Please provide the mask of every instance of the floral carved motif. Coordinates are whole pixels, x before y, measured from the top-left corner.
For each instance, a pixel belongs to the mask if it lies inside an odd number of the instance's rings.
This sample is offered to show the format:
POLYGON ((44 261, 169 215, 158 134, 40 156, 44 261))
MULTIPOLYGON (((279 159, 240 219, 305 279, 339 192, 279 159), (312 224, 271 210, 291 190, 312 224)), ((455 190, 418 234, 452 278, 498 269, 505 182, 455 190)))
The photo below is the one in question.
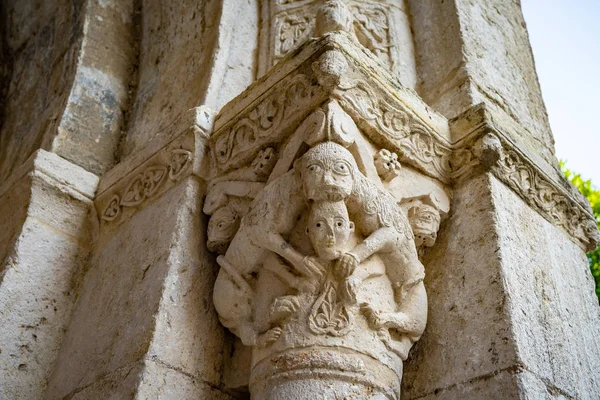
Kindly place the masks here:
POLYGON ((356 41, 374 54, 388 67, 393 67, 393 38, 390 29, 390 15, 396 11, 389 1, 375 5, 366 1, 358 0, 327 0, 312 2, 293 0, 280 0, 267 3, 264 15, 270 15, 276 22, 269 27, 270 33, 261 38, 261 45, 264 49, 263 54, 268 54, 269 58, 262 63, 267 68, 275 64, 292 51, 300 46, 310 38, 322 34, 318 29, 316 21, 323 8, 332 7, 338 9, 332 13, 336 15, 343 11, 347 11, 349 19, 349 26, 331 28, 335 30, 346 30, 354 36, 356 41))
POLYGON ((272 91, 243 117, 231 127, 214 135, 215 139, 214 154, 219 165, 226 165, 243 153, 254 147, 273 140, 278 133, 282 123, 304 106, 311 103, 316 95, 317 89, 307 76, 301 74, 293 77, 290 81, 286 82, 286 88, 282 91, 272 91))
POLYGON ((600 236, 591 215, 585 211, 566 195, 557 189, 556 185, 552 183, 535 168, 528 163, 515 150, 504 148, 502 153, 496 165, 492 169, 496 176, 510 187, 521 197, 550 221, 564 229, 584 244, 588 251, 595 249, 600 243, 600 236))
POLYGON ((122 215, 122 209, 125 207, 134 207, 140 205, 146 200, 154 196, 164 185, 167 180, 177 182, 191 166, 192 154, 190 151, 182 149, 175 149, 170 152, 170 162, 166 165, 153 165, 146 168, 132 179, 121 194, 115 193, 100 214, 100 218, 107 222, 114 221, 122 215))
POLYGON ((359 4, 353 5, 352 9, 354 20, 355 33, 360 43, 389 66, 391 65, 390 43, 389 32, 390 28, 388 15, 389 9, 378 6, 373 6, 369 4, 359 4))
POLYGON ((410 161, 433 176, 447 182, 453 179, 479 163, 477 159, 470 148, 454 149, 450 143, 446 143, 430 128, 413 116, 398 103, 392 104, 380 96, 365 82, 356 81, 340 86, 340 101, 356 119, 362 121, 363 126, 368 125, 387 140, 392 143, 401 157, 410 161))
POLYGON ((310 18, 309 16, 293 15, 286 15, 275 24, 278 28, 278 41, 275 50, 275 62, 276 62, 297 46, 305 41, 311 34, 314 29, 314 18, 310 18))

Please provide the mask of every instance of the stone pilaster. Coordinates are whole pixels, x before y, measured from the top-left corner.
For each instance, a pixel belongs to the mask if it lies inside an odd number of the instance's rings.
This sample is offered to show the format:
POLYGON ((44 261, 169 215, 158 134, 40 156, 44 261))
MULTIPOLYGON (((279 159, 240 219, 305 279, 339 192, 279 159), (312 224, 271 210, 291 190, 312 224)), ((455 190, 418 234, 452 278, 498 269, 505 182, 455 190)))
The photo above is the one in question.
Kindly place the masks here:
POLYGON ((205 249, 205 219, 201 212, 204 191, 203 174, 206 170, 205 145, 210 124, 206 120, 208 113, 194 109, 184 116, 157 140, 149 144, 146 149, 120 164, 102 178, 95 201, 99 231, 82 289, 48 390, 47 398, 101 398, 117 395, 128 398, 229 398, 219 390, 224 348, 224 332, 217 319, 211 302, 212 284, 216 273, 213 258, 205 249))
POLYGON ((90 214, 92 203, 98 180, 96 176, 54 154, 39 150, 23 165, 13 173, 0 189, 0 210, 2 225, 0 236, 0 254, 2 278, 0 282, 0 318, 2 322, 0 329, 0 397, 16 399, 42 398, 63 339, 64 330, 68 323, 75 300, 81 293, 79 283, 86 269, 88 255, 91 249, 93 232, 90 214))

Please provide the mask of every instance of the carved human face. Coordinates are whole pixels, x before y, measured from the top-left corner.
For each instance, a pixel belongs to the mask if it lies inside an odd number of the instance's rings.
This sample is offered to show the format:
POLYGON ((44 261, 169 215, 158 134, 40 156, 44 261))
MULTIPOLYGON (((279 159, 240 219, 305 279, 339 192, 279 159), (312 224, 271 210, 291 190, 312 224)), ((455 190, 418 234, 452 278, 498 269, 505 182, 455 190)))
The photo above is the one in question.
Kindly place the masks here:
POLYGON ((353 175, 356 170, 356 165, 351 153, 341 146, 331 142, 327 142, 316 146, 305 155, 302 166, 302 181, 305 195, 309 201, 339 201, 344 199, 351 194, 354 180, 353 175))
POLYGON ((350 236, 354 229, 354 223, 350 221, 346 206, 343 201, 331 202, 326 201, 314 203, 311 208, 307 224, 307 231, 309 238, 318 257, 326 261, 330 261, 339 258, 343 253, 347 251, 350 236))
POLYGON ((408 215, 409 219, 415 238, 415 243, 417 247, 423 246, 427 247, 431 247, 435 242, 440 223, 440 217, 439 213, 435 208, 425 204, 421 204, 410 209, 408 215))

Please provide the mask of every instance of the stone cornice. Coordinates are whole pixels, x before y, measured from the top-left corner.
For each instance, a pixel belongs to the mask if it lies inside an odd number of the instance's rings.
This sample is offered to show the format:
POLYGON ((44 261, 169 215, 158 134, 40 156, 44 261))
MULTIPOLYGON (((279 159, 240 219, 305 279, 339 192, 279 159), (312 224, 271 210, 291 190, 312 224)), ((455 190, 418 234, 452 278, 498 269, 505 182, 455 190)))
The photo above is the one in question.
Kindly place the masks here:
POLYGON ((131 214, 149 199, 165 192, 184 177, 194 173, 205 179, 230 171, 251 161, 262 148, 285 141, 308 115, 327 101, 336 100, 368 137, 376 144, 398 154, 401 162, 448 185, 478 173, 491 172, 507 185, 549 221, 562 228, 587 251, 594 249, 600 241, 591 209, 584 198, 549 165, 524 144, 514 142, 519 136, 512 131, 520 128, 509 118, 502 118, 502 112, 491 112, 481 104, 450 121, 428 107, 413 90, 402 87, 383 67, 377 58, 356 44, 344 33, 335 33, 310 41, 288 56, 264 76, 222 109, 212 127, 212 114, 200 107, 191 111, 167 129, 161 140, 149 144, 147 148, 114 168, 102 178, 95 203, 101 224, 114 224, 131 214), (204 157, 205 145, 209 142, 210 156, 204 157), (212 128, 214 132, 209 138, 208 133, 212 128))
POLYGON ((515 128, 492 116, 483 104, 474 107, 450 122, 462 139, 453 144, 453 151, 457 154, 468 152, 474 156, 475 163, 472 169, 454 177, 455 180, 465 179, 469 176, 482 171, 490 172, 509 187, 528 204, 550 222, 562 228, 587 251, 593 251, 600 243, 600 237, 594 216, 588 202, 556 169, 531 155, 526 146, 515 143, 514 136, 504 127, 515 128))
POLYGON ((103 177, 94 203, 101 227, 115 226, 125 221, 147 202, 160 196, 188 176, 195 175, 203 179, 210 168, 207 157, 205 157, 206 145, 212 122, 212 112, 202 107, 191 110, 174 123, 160 138, 151 143, 142 151, 119 164, 103 177))

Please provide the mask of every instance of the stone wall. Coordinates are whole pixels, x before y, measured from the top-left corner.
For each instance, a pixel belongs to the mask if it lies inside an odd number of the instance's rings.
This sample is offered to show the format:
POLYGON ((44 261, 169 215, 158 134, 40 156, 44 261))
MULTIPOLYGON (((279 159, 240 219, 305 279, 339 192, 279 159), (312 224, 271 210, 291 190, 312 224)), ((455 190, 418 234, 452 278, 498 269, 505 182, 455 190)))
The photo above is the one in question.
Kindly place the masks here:
POLYGON ((239 93, 254 80, 256 72, 256 51, 258 36, 258 6, 254 0, 232 1, 188 1, 169 3, 145 0, 143 10, 142 38, 140 52, 138 89, 132 112, 131 130, 125 139, 122 152, 124 157, 142 149, 152 137, 158 135, 186 111, 199 105, 205 105, 216 110, 239 93))
MULTIPOLYGON (((206 246, 209 217, 202 212, 207 195, 220 178, 236 181, 253 174, 248 182, 264 186, 268 177, 256 175, 254 157, 268 146, 276 157, 287 158, 276 173, 286 173, 303 152, 320 141, 353 139, 352 157, 358 157, 362 173, 402 201, 411 196, 435 203, 443 220, 433 248, 420 250, 429 302, 427 328, 404 364, 402 399, 549 398, 594 398, 600 387, 596 378, 600 357, 600 313, 584 253, 599 242, 587 202, 560 174, 554 155, 553 143, 518 0, 388 0, 377 10, 393 25, 370 26, 367 19, 314 40, 310 38, 321 4, 340 7, 340 2, 227 0, 165 2, 149 0, 0 0, 0 65, 0 161, 0 398, 104 398, 227 399, 248 397, 251 351, 221 326, 213 302, 213 286, 220 268, 206 246), (299 8, 309 27, 284 32, 270 20, 271 7, 286 17, 299 8), (384 150, 404 167, 396 177, 381 178, 374 160, 384 150), (270 46, 281 45, 290 33, 296 42, 271 70, 270 46), (379 39, 394 60, 392 70, 368 42, 383 31, 379 39), (237 155, 220 161, 217 148, 228 151, 238 145, 237 155), (244 170, 232 172, 230 166, 246 165, 244 170)), ((348 0, 348 18, 361 18, 371 2, 348 0)), ((250 200, 250 193, 234 190, 226 195, 250 200)))
POLYGON ((547 162, 555 164, 552 135, 538 82, 532 53, 529 45, 526 27, 518 1, 491 0, 484 2, 468 0, 440 1, 435 0, 409 1, 414 35, 419 81, 418 92, 428 104, 449 118, 456 117, 471 106, 483 102, 510 115, 526 132, 517 139, 524 141, 526 146, 534 147, 547 162))

